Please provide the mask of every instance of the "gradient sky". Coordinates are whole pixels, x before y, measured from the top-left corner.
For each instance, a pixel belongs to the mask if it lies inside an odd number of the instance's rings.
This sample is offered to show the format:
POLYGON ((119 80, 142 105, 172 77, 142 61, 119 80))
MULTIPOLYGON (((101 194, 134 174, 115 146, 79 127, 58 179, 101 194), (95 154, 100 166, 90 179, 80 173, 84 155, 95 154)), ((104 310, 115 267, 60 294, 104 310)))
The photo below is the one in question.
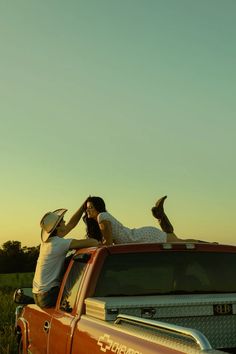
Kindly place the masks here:
MULTIPOLYGON (((167 194, 166 210, 175 227, 176 235, 234 244, 236 237, 234 224, 236 192, 235 136, 236 132, 235 110, 236 102, 236 26, 235 22, 236 0, 39 0, 0 0, 0 46, 1 50, 0 73, 0 96, 1 226, 0 245, 9 240, 20 240, 23 246, 37 246, 40 241, 39 221, 45 212, 62 207, 69 208, 64 219, 68 220, 89 194, 102 196, 105 200, 109 211, 127 226, 157 225, 149 210, 160 196, 167 194)), ((82 224, 69 235, 73 237, 84 237, 84 228, 82 224)))

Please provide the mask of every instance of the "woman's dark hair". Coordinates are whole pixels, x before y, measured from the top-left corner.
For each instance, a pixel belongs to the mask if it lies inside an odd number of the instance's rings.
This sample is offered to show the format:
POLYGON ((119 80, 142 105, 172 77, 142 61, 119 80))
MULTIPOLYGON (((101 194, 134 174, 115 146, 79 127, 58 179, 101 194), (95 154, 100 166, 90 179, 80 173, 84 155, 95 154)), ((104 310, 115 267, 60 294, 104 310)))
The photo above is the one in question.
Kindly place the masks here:
POLYGON ((86 225, 86 229, 87 237, 96 239, 98 241, 102 241, 102 234, 98 224, 97 221, 91 218, 88 218, 87 214, 86 213, 83 217, 83 221, 84 221, 86 225))
MULTIPOLYGON (((102 234, 97 221, 91 218, 88 218, 87 214, 86 213, 82 220, 85 222, 87 229, 87 236, 91 238, 94 238, 99 241, 102 241, 102 234)), ((98 213, 99 212, 106 212, 106 208, 104 200, 102 198, 94 196, 87 198, 86 202, 91 202, 98 213)))
POLYGON ((91 202, 96 210, 100 213, 101 212, 106 212, 106 208, 104 200, 101 198, 100 197, 92 196, 87 199, 87 202, 91 202))

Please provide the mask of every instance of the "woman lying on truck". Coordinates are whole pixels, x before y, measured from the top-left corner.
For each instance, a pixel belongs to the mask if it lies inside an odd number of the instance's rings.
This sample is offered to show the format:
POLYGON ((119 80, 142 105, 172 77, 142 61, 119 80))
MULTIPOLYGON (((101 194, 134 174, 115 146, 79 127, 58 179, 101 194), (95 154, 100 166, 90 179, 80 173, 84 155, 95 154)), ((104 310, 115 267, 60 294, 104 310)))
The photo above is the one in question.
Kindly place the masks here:
POLYGON ((65 223, 64 218, 67 209, 58 209, 52 212, 46 213, 41 220, 40 224, 41 228, 41 241, 39 257, 38 258, 33 283, 33 295, 36 304, 42 308, 53 307, 56 303, 62 276, 66 253, 71 249, 78 249, 98 245, 98 241, 92 238, 79 240, 70 238, 71 239, 63 239, 78 223, 86 209, 86 200, 71 218, 67 224, 65 223))
POLYGON ((192 239, 180 239, 175 235, 173 227, 164 211, 163 204, 167 196, 160 198, 152 209, 152 213, 155 218, 157 218, 162 230, 155 227, 149 226, 131 229, 125 226, 121 223, 108 212, 107 212, 104 200, 99 197, 94 196, 87 199, 87 207, 86 211, 88 219, 93 219, 98 225, 97 229, 94 227, 90 233, 88 229, 88 236, 99 239, 102 239, 102 244, 108 245, 126 243, 144 243, 167 242, 204 242, 192 239))

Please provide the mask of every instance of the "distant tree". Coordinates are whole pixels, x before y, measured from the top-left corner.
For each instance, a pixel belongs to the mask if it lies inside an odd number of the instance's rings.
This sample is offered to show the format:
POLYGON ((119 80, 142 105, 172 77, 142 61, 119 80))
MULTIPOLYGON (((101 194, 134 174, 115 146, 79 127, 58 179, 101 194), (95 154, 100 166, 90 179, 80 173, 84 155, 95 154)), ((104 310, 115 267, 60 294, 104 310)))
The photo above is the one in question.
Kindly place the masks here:
POLYGON ((2 246, 0 250, 0 273, 5 273, 26 272, 30 272, 34 271, 39 252, 39 246, 27 248, 28 247, 21 247, 21 242, 17 241, 6 241, 2 246))
POLYGON ((2 248, 3 252, 3 259, 4 273, 11 273, 16 272, 16 268, 18 272, 23 272, 24 262, 24 254, 21 248, 21 243, 18 241, 8 241, 3 244, 2 248))
POLYGON ((22 249, 24 253, 25 258, 24 265, 24 271, 27 272, 31 272, 35 270, 36 265, 39 254, 39 246, 35 247, 23 247, 23 249, 22 249))
POLYGON ((17 254, 21 252, 21 242, 17 241, 9 241, 5 242, 2 246, 2 249, 4 253, 10 256, 15 255, 13 254, 17 254))

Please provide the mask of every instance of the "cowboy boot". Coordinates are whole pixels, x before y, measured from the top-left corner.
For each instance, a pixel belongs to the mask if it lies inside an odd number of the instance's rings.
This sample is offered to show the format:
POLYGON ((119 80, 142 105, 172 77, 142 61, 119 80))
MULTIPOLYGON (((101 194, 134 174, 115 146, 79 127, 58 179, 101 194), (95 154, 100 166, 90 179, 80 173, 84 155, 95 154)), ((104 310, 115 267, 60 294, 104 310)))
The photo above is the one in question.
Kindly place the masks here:
POLYGON ((163 207, 165 199, 168 197, 166 196, 165 196, 161 198, 156 202, 155 207, 152 208, 153 214, 157 219, 161 218, 164 212, 164 207, 163 207))
POLYGON ((174 229, 166 214, 165 214, 163 205, 165 200, 167 197, 168 196, 164 196, 157 201, 155 207, 151 208, 153 216, 158 219, 158 221, 163 231, 167 233, 173 233, 174 231, 174 229))

